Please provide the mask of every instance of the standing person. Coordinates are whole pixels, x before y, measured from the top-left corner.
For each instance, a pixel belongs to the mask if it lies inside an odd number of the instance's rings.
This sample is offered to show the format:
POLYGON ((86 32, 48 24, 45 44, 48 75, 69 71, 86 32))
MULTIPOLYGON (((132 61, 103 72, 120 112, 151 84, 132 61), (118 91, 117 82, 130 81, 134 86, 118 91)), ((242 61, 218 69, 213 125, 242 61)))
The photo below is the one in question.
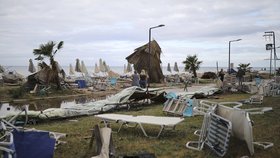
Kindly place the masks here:
POLYGON ((238 82, 239 86, 242 85, 243 80, 245 73, 245 71, 239 67, 238 70, 237 74, 236 75, 237 79, 238 77, 238 82))
POLYGON ((139 87, 140 86, 139 81, 139 76, 137 72, 138 71, 134 71, 134 74, 132 76, 132 86, 136 86, 139 87))
POLYGON ((224 69, 221 69, 218 75, 221 81, 222 81, 223 83, 225 74, 223 70, 224 69))
POLYGON ((140 79, 139 83, 141 88, 146 88, 147 80, 147 76, 144 69, 142 69, 140 75, 140 79))

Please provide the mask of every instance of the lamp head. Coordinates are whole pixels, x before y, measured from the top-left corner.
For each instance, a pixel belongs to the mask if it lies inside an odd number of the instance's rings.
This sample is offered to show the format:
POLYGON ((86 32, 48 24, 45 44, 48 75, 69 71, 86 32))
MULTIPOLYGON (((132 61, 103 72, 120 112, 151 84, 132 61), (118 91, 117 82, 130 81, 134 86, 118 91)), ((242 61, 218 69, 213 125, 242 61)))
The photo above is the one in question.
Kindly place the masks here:
POLYGON ((153 29, 165 26, 164 24, 161 24, 150 28, 150 30, 153 29))
POLYGON ((229 43, 234 42, 241 41, 243 39, 235 39, 237 40, 233 40, 229 41, 229 43))

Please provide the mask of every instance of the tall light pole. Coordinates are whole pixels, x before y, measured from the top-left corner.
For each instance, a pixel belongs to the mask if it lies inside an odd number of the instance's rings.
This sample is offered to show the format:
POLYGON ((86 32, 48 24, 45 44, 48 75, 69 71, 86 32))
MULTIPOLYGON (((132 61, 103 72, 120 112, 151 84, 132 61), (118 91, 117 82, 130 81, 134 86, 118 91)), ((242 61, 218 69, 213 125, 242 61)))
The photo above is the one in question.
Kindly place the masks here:
POLYGON ((160 25, 152 27, 149 28, 149 36, 148 51, 148 76, 149 74, 147 89, 147 93, 148 91, 148 87, 150 87, 150 70, 151 64, 150 63, 151 49, 151 30, 157 28, 165 26, 164 24, 160 24, 160 25))
POLYGON ((274 65, 275 69, 274 73, 276 77, 276 50, 275 39, 275 35, 274 31, 266 31, 264 36, 267 37, 265 36, 271 37, 272 35, 273 39, 273 42, 271 50, 270 65, 270 76, 271 74, 271 67, 272 53, 272 48, 274 51, 274 65))
POLYGON ((230 64, 230 54, 231 46, 231 42, 236 42, 241 40, 243 39, 235 39, 237 40, 233 40, 229 41, 229 55, 228 68, 228 73, 230 74, 231 73, 230 64))

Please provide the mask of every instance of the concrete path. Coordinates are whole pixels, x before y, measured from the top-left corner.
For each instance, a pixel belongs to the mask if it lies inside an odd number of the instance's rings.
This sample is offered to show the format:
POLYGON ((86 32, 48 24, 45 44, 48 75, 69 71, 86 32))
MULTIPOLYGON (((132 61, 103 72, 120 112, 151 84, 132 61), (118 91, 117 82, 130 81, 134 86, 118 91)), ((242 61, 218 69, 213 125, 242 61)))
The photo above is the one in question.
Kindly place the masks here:
MULTIPOLYGON (((214 84, 194 84, 186 89, 188 89, 187 93, 188 92, 194 92, 202 88, 208 86, 213 87, 216 85, 214 84)), ((178 93, 185 92, 184 89, 184 88, 175 87, 173 88, 169 88, 164 90, 168 93, 169 92, 171 92, 178 93)))

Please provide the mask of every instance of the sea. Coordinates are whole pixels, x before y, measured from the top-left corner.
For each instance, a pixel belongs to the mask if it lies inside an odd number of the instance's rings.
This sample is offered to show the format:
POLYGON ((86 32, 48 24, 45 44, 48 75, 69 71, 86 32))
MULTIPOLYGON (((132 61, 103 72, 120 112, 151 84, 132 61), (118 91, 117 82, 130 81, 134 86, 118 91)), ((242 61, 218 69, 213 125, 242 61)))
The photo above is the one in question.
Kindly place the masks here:
MULTIPOLYGON (((3 66, 6 70, 11 71, 15 71, 20 74, 26 77, 32 74, 28 70, 28 66, 3 66)), ((200 67, 200 69, 196 72, 199 73, 209 72, 213 72, 217 73, 217 67, 200 67)), ((124 75, 124 67, 122 66, 111 66, 110 69, 115 72, 121 75, 124 75)), ((269 73, 269 67, 253 67, 252 70, 259 71, 265 71, 269 73)), ((173 71, 171 72, 167 71, 167 67, 162 67, 163 74, 165 75, 178 74, 178 72, 173 71)), ((86 67, 89 74, 93 74, 94 70, 94 66, 90 66, 86 67)), ((69 66, 62 66, 67 76, 68 74, 69 76, 69 66)), ((179 73, 189 73, 189 72, 184 70, 184 67, 179 67, 179 73)), ((225 72, 227 69, 227 67, 219 67, 218 70, 223 69, 224 69, 225 72)))

